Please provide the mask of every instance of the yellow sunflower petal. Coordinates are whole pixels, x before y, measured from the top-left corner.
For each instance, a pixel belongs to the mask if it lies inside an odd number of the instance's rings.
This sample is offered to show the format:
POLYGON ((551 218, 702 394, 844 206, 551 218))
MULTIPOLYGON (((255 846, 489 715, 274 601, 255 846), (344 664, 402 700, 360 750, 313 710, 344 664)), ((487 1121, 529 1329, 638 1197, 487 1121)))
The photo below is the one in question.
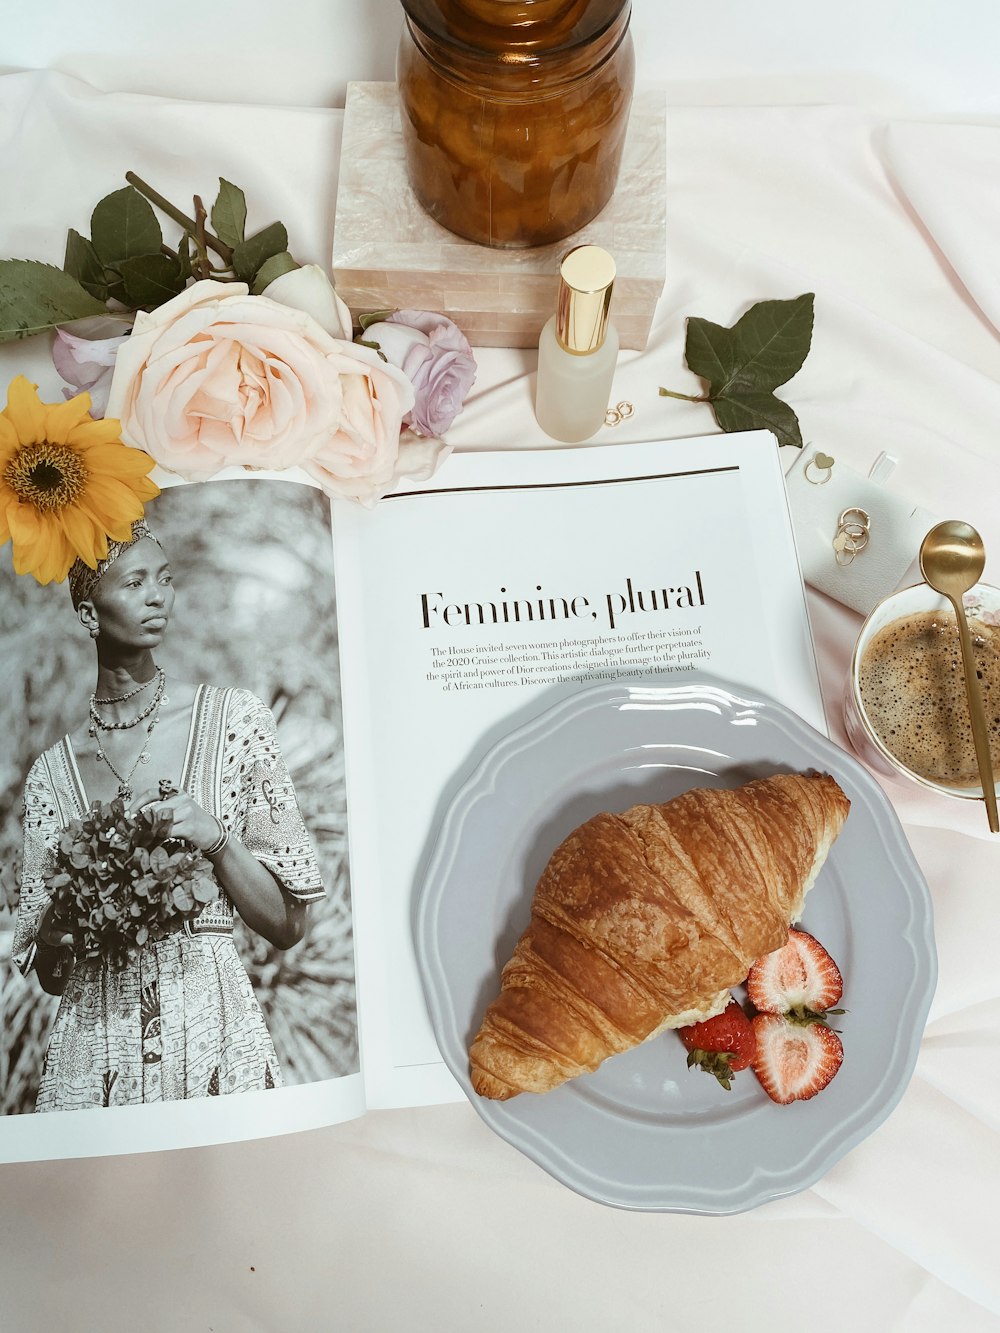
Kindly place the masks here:
POLYGON ((149 474, 156 462, 142 450, 119 444, 99 444, 86 449, 84 455, 87 467, 92 472, 103 473, 122 478, 149 474))
POLYGON ((132 487, 123 481, 107 476, 91 475, 88 479, 82 499, 89 512, 93 514, 105 531, 112 533, 115 526, 126 522, 130 523, 142 516, 143 506, 132 487))
MULTIPOLYGON (((106 533, 107 537, 114 541, 125 542, 131 540, 133 520, 128 519, 110 520, 105 517, 100 517, 83 505, 84 510, 94 521, 98 529, 106 533)), ((105 550, 99 558, 104 558, 105 550)))
POLYGON ((27 545, 35 542, 44 534, 45 522, 40 514, 33 507, 16 502, 8 508, 7 519, 12 537, 15 543, 27 545))
MULTIPOLYGON (((77 555, 91 568, 96 567, 102 535, 96 522, 78 506, 71 507, 67 506, 59 515, 60 524, 65 535, 77 555)), ((105 538, 104 543, 104 555, 108 551, 105 538)))
POLYGON ((40 583, 46 583, 64 576, 73 560, 75 554, 57 525, 51 517, 37 514, 28 506, 19 505, 7 514, 13 541, 13 562, 16 573, 32 573, 40 583))
POLYGON ((105 418, 97 420, 89 418, 77 425, 68 437, 67 442, 84 449, 120 442, 121 437, 121 422, 115 418, 105 418))
POLYGON ((51 442, 62 444, 73 442, 71 438, 86 422, 93 422, 89 412, 91 401, 89 393, 84 392, 60 404, 48 404, 44 406, 45 420, 45 437, 51 442))
POLYGON ((4 413, 0 412, 0 465, 6 461, 6 457, 20 445, 16 429, 4 413))
POLYGON ((36 443, 45 439, 46 412, 38 397, 37 387, 20 374, 11 383, 8 389, 7 405, 4 414, 14 428, 21 443, 36 443))
POLYGON ((61 547, 54 543, 50 543, 43 558, 35 572, 36 579, 41 583, 60 582, 65 579, 76 558, 76 553, 68 544, 61 547))

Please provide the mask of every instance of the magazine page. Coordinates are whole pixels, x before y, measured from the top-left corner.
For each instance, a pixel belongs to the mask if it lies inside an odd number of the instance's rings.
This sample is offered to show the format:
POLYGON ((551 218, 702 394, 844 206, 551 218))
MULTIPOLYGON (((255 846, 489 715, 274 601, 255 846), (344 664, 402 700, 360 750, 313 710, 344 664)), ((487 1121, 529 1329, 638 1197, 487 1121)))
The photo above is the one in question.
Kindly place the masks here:
POLYGON ((429 483, 389 495, 373 512, 337 505, 335 519, 352 853, 363 1073, 369 1107, 449 1100, 461 1095, 438 1053, 422 996, 411 936, 412 902, 448 801, 493 743, 517 725, 584 685, 618 679, 681 681, 696 671, 765 692, 826 731, 811 638, 776 444, 768 432, 642 445, 453 456, 429 483))
MULTIPOLYGON (((0 654, 3 666, 4 759, 0 772, 0 1159, 12 1160, 154 1150, 277 1134, 351 1118, 365 1109, 359 1064, 330 502, 318 489, 294 481, 251 478, 172 486, 146 505, 150 537, 121 552, 95 588, 16 577, 6 556, 0 576, 0 654), (54 892, 55 855, 69 828, 70 872, 62 884, 81 929, 93 932, 94 897, 101 885, 93 835, 79 832, 93 799, 110 804, 120 786, 131 790, 126 806, 187 800, 186 817, 218 818, 233 838, 232 862, 216 858, 217 883, 176 901, 192 914, 125 955, 78 959, 53 982, 51 957, 36 940, 42 909, 54 892), (123 701, 96 694, 97 666, 130 649, 149 653, 158 673, 123 701), (203 907, 197 892, 220 895, 203 907)), ((118 854, 113 840, 100 847, 98 862, 118 854)))

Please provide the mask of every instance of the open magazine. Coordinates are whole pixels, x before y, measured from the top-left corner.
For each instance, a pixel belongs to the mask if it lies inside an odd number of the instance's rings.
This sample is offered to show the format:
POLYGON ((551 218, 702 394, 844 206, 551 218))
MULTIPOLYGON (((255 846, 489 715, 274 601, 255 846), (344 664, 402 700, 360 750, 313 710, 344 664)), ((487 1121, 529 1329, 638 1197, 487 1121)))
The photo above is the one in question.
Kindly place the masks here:
MULTIPOLYGON (((0 1161, 152 1150, 276 1134, 333 1123, 374 1108, 455 1100, 462 1095, 439 1055, 423 1001, 411 933, 412 905, 449 801, 497 739, 587 683, 626 680, 678 681, 699 671, 773 696, 825 731, 814 655, 777 450, 770 434, 758 432, 665 443, 452 456, 431 482, 400 488, 371 510, 327 499, 306 482, 267 474, 170 487, 146 508, 149 523, 171 564, 177 601, 156 658, 167 675, 196 689, 184 772, 210 786, 203 753, 219 754, 219 773, 238 772, 242 745, 265 745, 264 769, 244 757, 245 785, 267 772, 246 837, 267 866, 280 866, 294 837, 275 812, 292 808, 323 885, 321 897, 304 871, 307 928, 303 942, 277 949, 237 919, 230 933, 267 1033, 266 1082, 246 1089, 211 1070, 203 1089, 176 1101, 152 1065, 164 1059, 175 993, 152 1008, 138 971, 135 982, 139 1072, 154 1094, 141 1105, 116 1105, 117 1069, 109 1071, 105 1098, 63 1110, 43 1068, 61 1000, 42 991, 24 946, 22 793, 28 772, 67 784, 53 804, 52 825, 86 806, 87 792, 72 750, 94 686, 93 649, 63 590, 0 574, 0 601, 10 749, 2 774, 3 913, 0 917, 0 1094, 0 1161)), ((206 1023, 224 1022, 228 980, 199 990, 181 974, 177 984, 189 1006, 205 995, 206 1023)), ((129 990, 102 995, 109 1026, 120 1025, 129 990)))

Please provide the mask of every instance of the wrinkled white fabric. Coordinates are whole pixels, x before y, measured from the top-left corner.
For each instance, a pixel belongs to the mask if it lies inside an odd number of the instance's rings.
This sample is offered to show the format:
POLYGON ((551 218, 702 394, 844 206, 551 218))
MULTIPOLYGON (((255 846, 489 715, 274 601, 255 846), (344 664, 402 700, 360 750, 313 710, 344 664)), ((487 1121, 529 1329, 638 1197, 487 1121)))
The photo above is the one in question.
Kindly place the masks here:
MULTIPOLYGON (((921 1333, 1000 1328, 1000 1272, 993 1239, 1000 1182, 1000 969, 997 965, 1000 840, 990 839, 982 810, 895 784, 889 793, 933 891, 940 980, 913 1082, 893 1115, 810 1190, 739 1217, 714 1219, 620 1213, 580 1199, 492 1135, 466 1105, 376 1113, 326 1131, 184 1153, 1 1167, 6 1323, 15 1328, 55 1327, 60 1319, 124 1329, 114 1311, 154 1301, 170 1328, 382 1330, 404 1319, 414 1330, 505 1329, 755 1329, 921 1333)), ((816 292, 815 343, 802 371, 780 392, 798 412, 805 439, 864 474, 884 448, 901 460, 888 486, 935 513, 971 520, 987 540, 987 579, 1000 584, 1000 280, 997 275, 999 126, 886 122, 853 107, 700 107, 668 109, 667 282, 646 351, 622 353, 612 395, 635 403, 634 417, 596 437, 604 443, 686 436, 716 429, 709 408, 659 397, 659 385, 697 393, 700 384, 683 366, 684 318, 696 314, 727 325, 757 300, 816 292)), ((220 174, 247 190, 253 227, 281 217, 297 260, 325 264, 330 254, 342 113, 189 103, 100 93, 60 76, 16 75, 0 79, 0 167, 17 191, 0 224, 0 254, 60 261, 67 226, 85 229, 91 207, 132 168, 172 199, 212 194, 220 174)), ((478 381, 447 442, 459 449, 552 447, 531 414, 535 353, 477 348, 478 381)), ((859 616, 813 592, 809 599, 833 738, 845 743, 839 703, 859 616)), ((43 346, 0 346, 0 376, 26 370, 56 399, 60 385, 43 346)))

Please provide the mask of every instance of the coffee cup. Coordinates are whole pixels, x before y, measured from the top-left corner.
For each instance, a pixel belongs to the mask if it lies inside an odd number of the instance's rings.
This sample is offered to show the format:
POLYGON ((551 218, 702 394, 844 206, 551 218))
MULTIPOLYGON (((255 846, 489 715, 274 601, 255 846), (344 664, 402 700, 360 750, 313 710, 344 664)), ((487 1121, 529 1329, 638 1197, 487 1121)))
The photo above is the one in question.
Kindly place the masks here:
MULTIPOLYGON (((861 630, 853 654, 844 705, 847 734, 858 756, 876 773, 892 778, 904 777, 943 795, 963 799, 982 799, 966 699, 960 646, 951 603, 923 582, 897 592, 882 600, 870 613, 861 630)), ((980 582, 964 598, 977 655, 996 775, 1000 769, 1000 589, 980 582)))

